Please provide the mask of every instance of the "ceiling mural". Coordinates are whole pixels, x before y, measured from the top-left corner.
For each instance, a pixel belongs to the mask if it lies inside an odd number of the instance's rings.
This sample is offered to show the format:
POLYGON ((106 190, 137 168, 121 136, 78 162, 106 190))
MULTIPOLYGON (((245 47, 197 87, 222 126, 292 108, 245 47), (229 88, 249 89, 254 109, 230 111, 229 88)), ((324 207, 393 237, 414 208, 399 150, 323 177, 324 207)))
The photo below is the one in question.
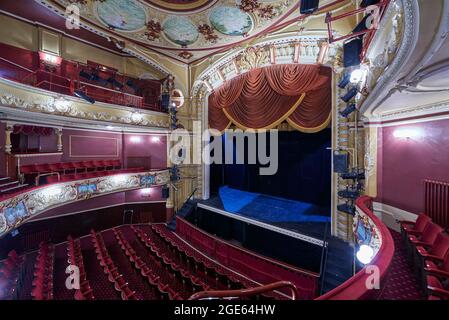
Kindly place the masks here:
MULTIPOLYGON (((134 47, 139 46, 176 59, 182 62, 188 63, 234 46, 263 35, 276 26, 286 22, 293 23, 300 16, 299 9, 299 1, 295 0, 34 0, 64 16, 67 6, 73 4, 79 7, 81 17, 82 27, 114 40, 123 45, 127 43, 134 47)), ((319 3, 324 6, 334 0, 324 0, 319 3)))

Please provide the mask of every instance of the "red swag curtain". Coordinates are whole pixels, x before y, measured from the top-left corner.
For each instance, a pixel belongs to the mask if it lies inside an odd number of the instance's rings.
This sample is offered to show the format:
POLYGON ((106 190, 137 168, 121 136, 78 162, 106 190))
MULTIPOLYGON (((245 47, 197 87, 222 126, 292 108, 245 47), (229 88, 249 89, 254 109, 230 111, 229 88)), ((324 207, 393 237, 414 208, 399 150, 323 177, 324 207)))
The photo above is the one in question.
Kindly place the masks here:
POLYGON ((331 102, 331 69, 320 65, 296 65, 279 65, 256 69, 239 76, 224 84, 209 96, 209 126, 220 131, 226 130, 232 123, 243 129, 270 129, 275 127, 286 120, 296 129, 305 132, 317 132, 327 127, 330 120, 331 102))

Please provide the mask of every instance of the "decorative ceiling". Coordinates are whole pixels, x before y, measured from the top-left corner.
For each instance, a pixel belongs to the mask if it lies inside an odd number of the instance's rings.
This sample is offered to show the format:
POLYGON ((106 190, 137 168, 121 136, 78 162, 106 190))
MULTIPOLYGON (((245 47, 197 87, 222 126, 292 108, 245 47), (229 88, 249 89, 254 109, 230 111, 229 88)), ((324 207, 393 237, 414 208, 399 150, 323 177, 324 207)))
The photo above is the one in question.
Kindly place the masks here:
MULTIPOLYGON (((299 1, 295 0, 34 0, 61 14, 65 14, 65 9, 71 4, 79 6, 82 27, 87 28, 96 33, 113 37, 174 58, 182 62, 188 63, 209 55, 220 50, 224 50, 256 37, 262 36, 280 24, 299 17, 299 1)), ((331 0, 320 1, 321 6, 331 3, 331 0)))

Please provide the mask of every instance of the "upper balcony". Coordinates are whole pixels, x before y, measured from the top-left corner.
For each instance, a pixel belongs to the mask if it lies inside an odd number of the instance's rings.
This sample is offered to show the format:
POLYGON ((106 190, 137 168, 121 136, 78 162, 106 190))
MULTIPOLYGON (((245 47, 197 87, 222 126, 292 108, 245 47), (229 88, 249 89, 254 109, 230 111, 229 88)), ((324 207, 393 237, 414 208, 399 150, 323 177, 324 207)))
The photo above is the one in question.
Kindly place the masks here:
POLYGON ((75 96, 91 103, 100 102, 151 111, 164 112, 161 101, 161 81, 149 79, 139 79, 119 73, 118 70, 89 61, 85 65, 84 63, 67 60, 40 52, 36 52, 0 43, 0 77, 6 79, 62 95, 75 96))

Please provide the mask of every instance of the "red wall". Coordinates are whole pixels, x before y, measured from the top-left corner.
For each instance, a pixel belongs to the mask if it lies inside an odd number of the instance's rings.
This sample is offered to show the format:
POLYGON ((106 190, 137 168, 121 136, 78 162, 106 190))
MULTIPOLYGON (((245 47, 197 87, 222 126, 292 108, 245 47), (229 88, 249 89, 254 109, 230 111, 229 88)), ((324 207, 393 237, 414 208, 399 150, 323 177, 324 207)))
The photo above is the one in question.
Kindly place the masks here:
POLYGON ((413 213, 421 213, 424 209, 424 179, 432 179, 444 181, 449 181, 449 120, 438 120, 413 124, 385 127, 379 129, 378 162, 378 197, 381 202, 413 213), (409 138, 402 138, 394 137, 395 130, 413 129, 419 136, 409 138))
POLYGON ((133 167, 140 166, 141 161, 143 166, 148 166, 152 168, 166 168, 167 164, 166 135, 158 134, 151 135, 127 134, 123 134, 123 144, 124 162, 126 166, 133 167))

